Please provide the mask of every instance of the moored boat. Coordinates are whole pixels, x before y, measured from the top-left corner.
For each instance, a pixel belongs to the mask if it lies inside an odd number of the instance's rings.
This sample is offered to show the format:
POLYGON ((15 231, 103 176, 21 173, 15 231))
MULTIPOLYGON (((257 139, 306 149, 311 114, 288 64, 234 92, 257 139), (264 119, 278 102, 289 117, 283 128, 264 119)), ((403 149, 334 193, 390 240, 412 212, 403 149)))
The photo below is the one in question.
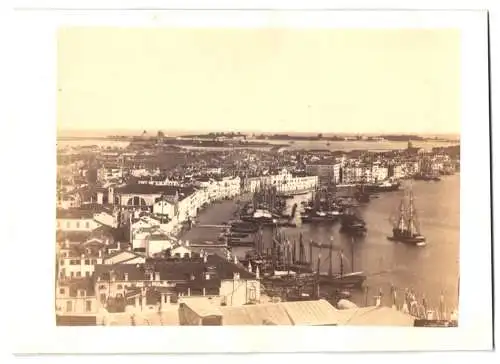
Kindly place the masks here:
POLYGON ((426 237, 421 234, 418 220, 415 206, 413 193, 411 189, 408 192, 408 203, 406 203, 406 198, 402 197, 400 204, 397 218, 394 222, 392 232, 392 236, 387 237, 389 240, 419 246, 426 246, 426 237))

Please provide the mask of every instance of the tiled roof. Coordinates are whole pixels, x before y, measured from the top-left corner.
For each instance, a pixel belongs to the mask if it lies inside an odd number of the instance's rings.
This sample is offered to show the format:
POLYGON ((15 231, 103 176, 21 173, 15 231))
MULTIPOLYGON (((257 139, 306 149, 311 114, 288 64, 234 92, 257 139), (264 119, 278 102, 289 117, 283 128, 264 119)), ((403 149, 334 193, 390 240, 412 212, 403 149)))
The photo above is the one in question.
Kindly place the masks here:
POLYGON ((191 194, 196 190, 194 188, 190 187, 163 186, 159 186, 147 184, 132 184, 121 187, 115 189, 115 193, 130 194, 163 194, 168 196, 172 196, 178 193, 180 198, 183 193, 185 197, 191 194))
POLYGON ((342 310, 338 310, 339 325, 377 326, 413 326, 414 324, 415 318, 409 315, 389 307, 380 306, 378 307, 372 306, 370 307, 365 307, 342 310))
POLYGON ((223 325, 288 325, 335 325, 339 322, 338 310, 324 300, 310 301, 289 302, 248 305, 236 307, 230 306, 220 307, 223 317, 223 325))
MULTIPOLYGON (((78 290, 86 290, 86 296, 91 296, 95 295, 95 291, 93 282, 92 282, 91 278, 84 277, 82 278, 78 278, 69 280, 65 280, 58 283, 58 287, 69 287, 70 290, 69 295, 72 297, 76 297, 78 293, 78 290)), ((57 291, 57 296, 60 293, 57 291)))
POLYGON ((265 324, 284 325, 293 325, 293 324, 285 309, 281 304, 271 304, 248 305, 242 306, 230 306, 220 307, 223 317, 222 321, 224 325, 261 325, 265 324))
POLYGON ((89 232, 71 231, 57 231, 56 234, 56 241, 59 242, 64 242, 67 240, 72 243, 82 243, 86 241, 91 237, 91 233, 89 232))
POLYGON ((145 280, 145 272, 148 267, 153 272, 160 272, 160 280, 165 281, 190 281, 192 274, 195 278, 195 283, 199 283, 198 280, 203 281, 205 272, 212 271, 210 280, 219 281, 225 279, 233 279, 233 273, 240 273, 240 279, 255 279, 255 275, 247 271, 243 266, 232 263, 216 255, 208 255, 206 264, 200 259, 180 259, 176 260, 156 259, 148 259, 147 264, 136 264, 96 265, 95 270, 95 276, 99 277, 103 280, 108 280, 110 271, 114 271, 115 276, 117 280, 124 280, 124 274, 128 273, 128 281, 141 280, 145 280))
POLYGON ((90 210, 74 209, 69 209, 67 210, 63 209, 59 209, 56 211, 56 215, 57 219, 93 219, 94 213, 94 212, 90 210))

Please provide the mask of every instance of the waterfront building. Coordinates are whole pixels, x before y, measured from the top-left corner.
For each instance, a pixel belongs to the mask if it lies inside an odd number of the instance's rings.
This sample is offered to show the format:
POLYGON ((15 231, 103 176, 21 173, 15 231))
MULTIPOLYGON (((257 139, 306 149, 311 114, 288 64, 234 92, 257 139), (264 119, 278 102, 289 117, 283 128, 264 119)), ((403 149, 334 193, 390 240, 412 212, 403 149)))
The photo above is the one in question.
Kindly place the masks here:
POLYGON ((317 176, 321 182, 338 184, 341 183, 340 175, 341 167, 341 162, 334 160, 322 160, 318 158, 316 161, 313 161, 306 164, 305 169, 306 173, 317 176))
POLYGON ((390 164, 388 168, 388 177, 396 180, 401 179, 406 177, 406 175, 403 166, 399 164, 390 164))
POLYGON ((342 167, 341 172, 341 183, 344 184, 369 183, 374 181, 371 166, 363 165, 357 161, 355 162, 348 162, 342 167))
POLYGON ((198 187, 205 190, 206 196, 204 196, 206 203, 217 201, 225 199, 233 198, 241 194, 241 180, 239 176, 236 177, 221 177, 217 178, 209 177, 199 177, 195 179, 194 185, 198 187))
POLYGON ((255 192, 264 185, 275 186, 279 192, 292 193, 298 191, 312 191, 318 186, 319 182, 318 176, 307 175, 294 173, 284 169, 281 172, 274 174, 248 178, 244 185, 249 192, 255 192))

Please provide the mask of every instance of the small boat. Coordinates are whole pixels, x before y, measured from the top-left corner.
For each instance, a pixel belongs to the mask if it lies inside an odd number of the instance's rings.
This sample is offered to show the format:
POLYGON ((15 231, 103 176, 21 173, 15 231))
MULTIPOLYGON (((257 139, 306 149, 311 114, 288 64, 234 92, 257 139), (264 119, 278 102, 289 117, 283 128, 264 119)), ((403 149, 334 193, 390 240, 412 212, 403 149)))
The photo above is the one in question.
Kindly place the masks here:
POLYGON ((258 227, 257 225, 250 222, 240 221, 242 222, 234 222, 232 223, 230 228, 231 232, 236 233, 248 233, 248 234, 257 232, 258 231, 258 227))
POLYGON ((347 213, 342 216, 341 221, 341 227, 340 232, 355 235, 364 235, 367 231, 366 224, 364 220, 360 217, 353 213, 347 213))
POLYGON ((413 194, 411 188, 408 193, 408 204, 405 203, 406 197, 402 199, 399 206, 399 212, 394 224, 392 231, 392 236, 386 237, 390 240, 417 246, 426 246, 426 238, 421 234, 417 217, 413 194))

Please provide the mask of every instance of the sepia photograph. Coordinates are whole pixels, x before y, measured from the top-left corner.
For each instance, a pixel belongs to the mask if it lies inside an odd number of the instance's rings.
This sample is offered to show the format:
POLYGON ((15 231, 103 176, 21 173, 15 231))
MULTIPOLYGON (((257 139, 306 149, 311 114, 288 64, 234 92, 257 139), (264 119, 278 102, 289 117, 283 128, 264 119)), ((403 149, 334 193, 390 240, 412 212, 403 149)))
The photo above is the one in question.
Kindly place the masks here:
POLYGON ((460 241, 460 36, 458 30, 440 29, 343 30, 339 29, 129 29, 67 27, 58 32, 58 83, 57 268, 56 313, 58 325, 357 325, 454 326, 458 324, 460 241))
POLYGON ((53 33, 48 55, 54 75, 43 86, 54 98, 40 100, 51 112, 42 116, 55 124, 45 137, 53 150, 52 162, 30 162, 48 181, 47 199, 53 198, 40 214, 47 237, 39 243, 47 267, 39 270, 43 281, 43 321, 55 338, 29 344, 35 352, 210 352, 218 349, 227 352, 354 350, 444 350, 488 347, 491 318, 491 226, 486 33, 484 12, 258 11, 151 11, 69 12, 44 18, 53 33), (137 345, 122 345, 126 337, 137 345))

